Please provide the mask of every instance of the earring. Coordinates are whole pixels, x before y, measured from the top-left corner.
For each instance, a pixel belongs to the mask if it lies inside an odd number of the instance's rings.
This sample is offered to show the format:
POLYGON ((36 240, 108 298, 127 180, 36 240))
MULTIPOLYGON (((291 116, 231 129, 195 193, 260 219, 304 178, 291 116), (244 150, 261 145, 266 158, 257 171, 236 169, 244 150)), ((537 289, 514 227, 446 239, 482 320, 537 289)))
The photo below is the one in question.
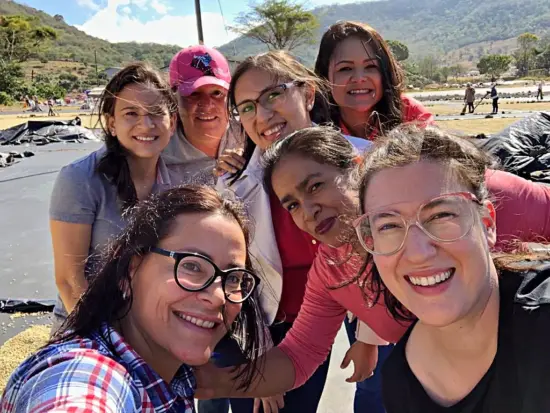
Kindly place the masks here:
POLYGON ((111 129, 110 132, 112 136, 116 136, 116 133, 114 129, 111 129))
POLYGON ((127 294, 125 290, 122 294, 122 298, 125 302, 127 298, 127 294))
POLYGON ((373 92, 372 97, 374 100, 376 97, 376 92, 373 92))
POLYGON ((307 107, 307 110, 310 111, 313 109, 313 104, 309 104, 307 107))

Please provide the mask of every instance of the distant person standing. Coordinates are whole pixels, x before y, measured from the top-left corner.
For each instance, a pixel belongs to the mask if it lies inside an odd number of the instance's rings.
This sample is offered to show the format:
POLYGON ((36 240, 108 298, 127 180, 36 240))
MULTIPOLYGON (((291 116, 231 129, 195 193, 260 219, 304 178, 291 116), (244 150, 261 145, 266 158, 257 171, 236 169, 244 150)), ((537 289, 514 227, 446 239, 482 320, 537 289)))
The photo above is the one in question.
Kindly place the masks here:
POLYGON ((476 89, 472 87, 471 83, 467 83, 467 87, 465 91, 465 95, 464 100, 465 102, 468 106, 469 113, 474 113, 475 90, 476 89))
POLYGON ((48 110, 48 116, 57 116, 57 114, 54 110, 53 108, 54 102, 53 98, 51 98, 47 100, 49 112, 48 110))
POLYGON ((492 83, 491 90, 487 93, 491 95, 490 96, 492 100, 492 114, 498 114, 498 100, 499 98, 498 93, 496 87, 496 83, 492 83))
POLYGON ((544 82, 542 81, 541 80, 538 86, 537 95, 537 99, 538 101, 540 96, 540 100, 543 100, 543 88, 544 82))

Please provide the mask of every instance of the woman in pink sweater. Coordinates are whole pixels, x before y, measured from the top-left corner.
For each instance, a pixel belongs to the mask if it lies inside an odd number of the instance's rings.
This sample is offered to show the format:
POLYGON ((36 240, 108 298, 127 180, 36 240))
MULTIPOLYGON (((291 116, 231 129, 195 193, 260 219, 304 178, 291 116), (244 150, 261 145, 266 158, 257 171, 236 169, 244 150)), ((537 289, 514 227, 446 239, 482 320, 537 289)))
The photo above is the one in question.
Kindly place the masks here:
MULTIPOLYGON (((408 327, 408 323, 400 323, 390 316, 383 305, 374 303, 379 298, 368 294, 369 269, 362 270, 360 247, 355 248, 353 233, 348 224, 358 211, 358 196, 354 188, 353 175, 360 157, 349 142, 338 133, 330 129, 315 127, 301 130, 274 144, 264 155, 265 179, 299 228, 317 238, 322 244, 309 274, 303 304, 293 326, 281 344, 267 352, 262 376, 258 375, 257 384, 245 396, 260 397, 280 393, 301 385, 326 357, 347 311, 351 311, 368 326, 358 342, 350 350, 357 368, 372 372, 377 360, 376 343, 398 341, 408 327)), ((509 249, 513 240, 530 241, 550 237, 550 187, 528 181, 504 172, 489 169, 486 173, 487 186, 496 204, 497 248, 509 249)), ((245 394, 234 391, 230 373, 212 372, 207 368, 198 372, 199 387, 211 389, 202 395, 239 397, 245 394)), ((364 377, 366 373, 362 372, 357 379, 364 377)))

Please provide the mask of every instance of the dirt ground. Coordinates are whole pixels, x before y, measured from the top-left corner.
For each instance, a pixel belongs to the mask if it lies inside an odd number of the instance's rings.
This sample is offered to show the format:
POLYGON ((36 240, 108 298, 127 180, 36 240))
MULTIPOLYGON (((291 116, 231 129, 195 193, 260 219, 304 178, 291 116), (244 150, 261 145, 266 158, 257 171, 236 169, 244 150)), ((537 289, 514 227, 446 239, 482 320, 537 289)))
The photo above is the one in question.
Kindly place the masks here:
POLYGON ((447 130, 457 132, 459 131, 469 135, 477 135, 483 133, 487 135, 498 132, 502 130, 511 124, 519 120, 515 118, 502 118, 500 119, 476 119, 441 121, 436 121, 438 126, 447 130))

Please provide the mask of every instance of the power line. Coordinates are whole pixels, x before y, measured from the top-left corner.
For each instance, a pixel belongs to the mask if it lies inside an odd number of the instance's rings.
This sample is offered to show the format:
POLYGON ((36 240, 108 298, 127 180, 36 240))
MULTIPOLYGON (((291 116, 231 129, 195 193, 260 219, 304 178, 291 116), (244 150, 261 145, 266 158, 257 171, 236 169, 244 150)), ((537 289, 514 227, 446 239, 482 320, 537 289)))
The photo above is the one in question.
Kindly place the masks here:
MULTIPOLYGON (((221 0, 217 0, 222 18, 222 21, 224 25, 224 28, 229 39, 229 33, 227 27, 226 21, 224 15, 221 3, 221 0)), ((238 56, 237 55, 235 44, 233 44, 234 54, 234 56, 238 56)))

